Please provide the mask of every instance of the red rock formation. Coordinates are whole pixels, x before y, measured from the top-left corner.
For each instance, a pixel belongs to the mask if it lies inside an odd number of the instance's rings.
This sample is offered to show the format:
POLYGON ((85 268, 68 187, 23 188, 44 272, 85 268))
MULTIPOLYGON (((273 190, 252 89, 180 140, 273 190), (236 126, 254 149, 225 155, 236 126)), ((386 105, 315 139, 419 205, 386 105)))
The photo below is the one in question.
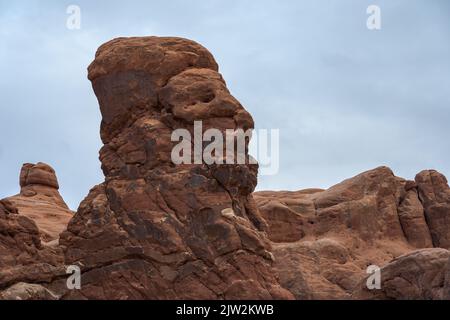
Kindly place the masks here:
POLYGON ((425 215, 431 234, 434 246, 444 248, 450 249, 450 190, 446 178, 438 172, 433 170, 426 170, 418 174, 415 179, 418 186, 419 195, 424 207, 425 215))
POLYGON ((403 231, 408 242, 417 248, 426 248, 433 247, 430 230, 425 218, 424 209, 418 195, 417 186, 412 182, 408 182, 405 186, 405 191, 406 193, 402 199, 398 207, 398 213, 403 231))
POLYGON ((382 285, 380 290, 368 290, 364 279, 363 283, 359 285, 353 294, 353 299, 371 299, 386 300, 390 299, 403 300, 435 300, 450 299, 450 251, 443 249, 433 248, 435 249, 424 249, 406 254, 395 259, 380 270, 382 285))
POLYGON ((20 184, 21 190, 19 194, 6 199, 17 209, 19 214, 27 217, 33 220, 38 226, 43 241, 47 242, 55 240, 58 240, 60 233, 65 230, 68 223, 74 214, 68 207, 62 198, 58 191, 59 187, 55 172, 49 165, 43 163, 33 164, 28 163, 23 165, 20 175, 20 184))
MULTIPOLYGON (((276 267, 283 286, 288 289, 299 299, 350 299, 354 290, 360 290, 363 279, 367 276, 366 271, 367 266, 372 265, 384 266, 400 256, 411 253, 420 248, 440 247, 449 249, 447 242, 450 225, 450 201, 447 182, 443 176, 434 171, 425 171, 416 176, 416 183, 395 177, 391 170, 385 167, 380 167, 347 180, 327 190, 313 189, 295 192, 258 192, 253 195, 268 226, 269 237, 273 244, 273 250, 276 260, 276 267)), ((430 295, 435 298, 445 297, 440 291, 430 289, 433 293, 413 294, 411 298, 423 298, 430 295)), ((398 264, 393 264, 387 270, 409 273, 397 269, 398 264)), ((440 264, 434 269, 443 272, 445 264, 440 264)), ((412 290, 429 290, 417 283, 417 288, 412 290)), ((412 254, 410 262, 423 256, 412 254)), ((414 274, 404 276, 417 277, 420 273, 417 269, 414 274)), ((407 293, 398 297, 407 297, 407 293)), ((364 295, 369 299, 373 295, 364 295)), ((374 293, 373 297, 380 297, 374 293)), ((359 294, 354 297, 363 297, 359 294)))
POLYGON ((172 141, 171 134, 174 129, 185 128, 193 132, 193 120, 203 120, 203 129, 214 128, 221 130, 253 127, 253 119, 229 92, 213 58, 207 50, 193 41, 177 38, 144 37, 115 39, 101 46, 89 68, 89 77, 99 101, 102 116, 101 135, 104 145, 99 153, 106 182, 93 188, 61 237, 67 264, 80 264, 83 273, 81 290, 70 293, 69 298, 108 299, 287 299, 292 295, 280 286, 272 271, 273 256, 267 239, 258 229, 263 225, 251 195, 256 183, 257 167, 249 165, 222 165, 190 164, 174 165, 171 160, 172 141))
POLYGON ((65 275, 65 271, 62 266, 63 260, 63 256, 61 251, 58 247, 44 245, 41 241, 41 236, 39 230, 34 221, 24 215, 18 214, 18 210, 8 200, 0 200, 0 299, 15 299, 15 297, 27 298, 26 289, 27 283, 49 284, 55 281, 60 275, 65 275))
POLYGON ((104 144, 99 153, 106 181, 92 188, 73 217, 58 191, 58 183, 53 169, 43 163, 23 165, 20 177, 21 193, 0 202, 0 299, 291 299, 450 299, 450 202, 450 189, 444 176, 433 170, 420 172, 412 182, 396 177, 389 168, 383 167, 368 171, 325 190, 313 189, 291 192, 253 192, 257 182, 257 166, 249 164, 218 165, 202 162, 195 164, 173 164, 171 155, 175 143, 170 137, 175 129, 187 129, 191 134, 195 132, 194 121, 203 120, 203 131, 213 127, 223 133, 228 129, 253 129, 252 117, 229 92, 214 59, 207 50, 195 42, 178 38, 143 37, 115 39, 101 46, 89 68, 89 75, 102 112, 101 137, 104 144), (79 265, 82 271, 81 290, 68 290, 65 286, 67 265, 79 265), (381 266, 381 290, 370 290, 365 286, 369 264, 381 266))
POLYGON ((45 163, 24 164, 20 174, 20 182, 21 190, 19 195, 0 200, 0 299, 57 299, 63 294, 64 288, 61 284, 66 276, 64 265, 64 257, 61 249, 58 245, 59 234, 66 228, 68 221, 72 218, 73 214, 68 208, 58 191, 59 186, 54 170, 45 163), (46 287, 51 287, 52 292, 46 287))

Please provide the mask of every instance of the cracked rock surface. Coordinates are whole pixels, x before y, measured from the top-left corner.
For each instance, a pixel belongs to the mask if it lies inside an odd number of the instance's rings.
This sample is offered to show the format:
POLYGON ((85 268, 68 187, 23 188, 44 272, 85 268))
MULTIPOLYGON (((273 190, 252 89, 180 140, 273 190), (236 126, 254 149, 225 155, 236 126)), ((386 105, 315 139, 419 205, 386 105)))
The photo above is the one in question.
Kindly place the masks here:
POLYGON ((20 174, 20 193, 14 196, 4 199, 16 208, 19 214, 27 217, 33 220, 37 225, 39 229, 41 237, 44 242, 57 242, 59 238, 59 234, 65 230, 69 221, 73 216, 74 212, 69 209, 58 191, 59 187, 58 181, 54 169, 47 164, 41 162, 36 164, 27 163, 23 165, 20 174))
POLYGON ((379 167, 346 180, 326 190, 314 189, 292 192, 256 192, 254 197, 262 215, 268 225, 268 233, 276 260, 275 268, 280 276, 281 284, 292 292, 297 299, 445 299, 449 297, 449 268, 447 264, 450 246, 448 241, 450 234, 450 189, 444 176, 433 170, 425 170, 418 174, 413 182, 395 176, 388 167, 379 167), (367 267, 371 265, 381 266, 382 290, 366 290, 367 267), (428 284, 431 277, 434 282, 428 284))
POLYGON ((193 133, 195 120, 203 120, 203 130, 214 128, 223 132, 227 129, 253 129, 253 118, 229 92, 212 55, 204 48, 193 41, 177 38, 144 37, 115 39, 101 46, 89 68, 89 76, 98 99, 102 115, 101 136, 104 143, 100 153, 105 182, 93 188, 83 202, 61 237, 60 244, 64 247, 66 263, 80 265, 82 270, 82 289, 69 293, 68 298, 113 299, 290 299, 292 294, 280 286, 272 270, 273 258, 269 241, 261 230, 264 226, 251 194, 256 185, 257 165, 243 165, 172 164, 171 151, 175 144, 171 139, 172 130, 183 128, 193 133))
MULTIPOLYGON (((105 181, 91 189, 75 214, 68 208, 58 191, 59 186, 54 169, 45 163, 25 164, 20 173, 21 194, 0 200, 0 299, 450 299, 450 190, 446 178, 435 170, 422 171, 411 181, 396 177, 388 167, 380 167, 357 175, 326 190, 272 191, 253 192, 257 183, 258 166, 249 160, 247 136, 244 150, 239 153, 246 161, 242 164, 213 164, 201 159, 190 164, 175 164, 170 156, 179 141, 172 141, 172 133, 179 128, 188 136, 187 145, 196 148, 196 121, 202 121, 201 133, 211 128, 228 137, 227 129, 245 131, 254 127, 253 118, 230 93, 213 57, 204 47, 190 40, 168 37, 115 38, 101 46, 87 71, 98 100, 102 116, 100 134, 104 145, 99 152, 105 181), (80 266, 81 274, 81 290, 68 290, 66 268, 70 265, 80 266), (368 290, 366 268, 374 264, 381 268, 381 289, 368 290)), ((225 161, 226 155, 217 152, 216 159, 225 161)), ((195 152, 186 157, 195 161, 195 152)))
POLYGON ((44 244, 41 234, 35 222, 25 215, 19 214, 18 210, 12 203, 7 200, 0 200, 0 299, 16 299, 13 297, 19 297, 22 299, 44 297, 36 286, 27 286, 30 284, 41 284, 48 286, 58 282, 59 277, 65 277, 65 270, 63 266, 64 260, 62 249, 57 246, 44 244), (32 287, 34 293, 26 293, 32 287))

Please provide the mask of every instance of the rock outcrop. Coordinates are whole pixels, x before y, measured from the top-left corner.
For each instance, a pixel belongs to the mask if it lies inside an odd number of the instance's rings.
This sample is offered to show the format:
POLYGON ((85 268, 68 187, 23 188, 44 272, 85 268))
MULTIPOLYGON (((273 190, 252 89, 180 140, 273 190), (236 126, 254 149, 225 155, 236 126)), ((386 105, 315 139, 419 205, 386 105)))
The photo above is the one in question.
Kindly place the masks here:
POLYGON ((20 215, 28 217, 36 223, 39 229, 42 240, 46 242, 55 241, 59 240, 59 234, 65 230, 69 221, 73 217, 73 213, 68 207, 61 196, 58 190, 59 186, 55 172, 50 166, 44 163, 31 164, 30 162, 23 165, 20 174, 20 185, 21 189, 19 194, 5 199, 15 207, 20 215))
POLYGON ((54 170, 46 164, 24 164, 20 176, 21 193, 0 201, 0 299, 450 299, 450 189, 444 176, 433 170, 423 171, 412 181, 396 177, 388 167, 380 167, 363 173, 325 190, 313 189, 289 192, 253 192, 256 185, 258 168, 247 153, 250 136, 245 137, 243 149, 233 147, 232 156, 245 160, 239 164, 224 164, 230 155, 216 150, 213 155, 215 162, 199 157, 198 151, 208 147, 213 138, 198 142, 195 137, 211 128, 224 137, 235 139, 237 130, 245 131, 254 127, 252 117, 229 92, 212 55, 196 42, 179 38, 142 37, 115 39, 101 46, 88 70, 102 115, 100 134, 103 144, 99 155, 106 181, 92 188, 73 215, 58 192, 59 185, 54 170), (66 287, 66 269, 69 265, 81 268, 81 290, 71 290, 66 287), (367 289, 368 266, 380 266, 381 289, 367 289), (180 137, 191 152, 177 149, 180 137), (173 161, 174 153, 189 163, 173 161))
POLYGON ((437 248, 431 249, 424 249, 412 252, 401 256, 390 262, 380 270, 381 280, 381 288, 378 290, 369 290, 366 285, 366 279, 360 284, 356 288, 352 296, 353 299, 402 300, 435 300, 450 299, 450 250, 437 248))
MULTIPOLYGON (((64 260, 62 250, 56 246, 52 245, 45 245, 41 240, 41 234, 35 222, 27 216, 19 214, 18 209, 11 203, 7 200, 0 200, 0 299, 11 299, 15 296, 24 298, 27 297, 26 288, 29 284, 45 284, 49 285, 61 277, 65 277, 65 270, 63 266, 64 260)), ((37 297, 33 293, 32 297, 37 297)))
POLYGON ((20 282, 16 284, 1 292, 0 293, 0 300, 58 300, 59 297, 42 285, 38 284, 32 284, 20 282))
MULTIPOLYGON (((275 269, 278 271, 282 285, 289 290, 299 299, 350 299, 355 290, 359 291, 364 283, 367 267, 371 265, 387 266, 381 270, 385 280, 399 272, 406 277, 419 277, 421 269, 403 269, 403 263, 390 262, 407 260, 410 266, 416 259, 418 263, 427 257, 433 257, 437 253, 441 257, 438 264, 423 264, 423 270, 429 267, 429 272, 445 272, 444 257, 450 247, 447 241, 450 228, 450 201, 447 182, 442 175, 434 171, 424 171, 417 176, 415 181, 409 181, 396 177, 389 168, 381 167, 356 176, 326 190, 312 189, 295 192, 256 192, 254 197, 262 215, 268 224, 268 231, 276 261, 275 269), (409 258, 398 258, 406 254, 410 254, 409 258), (433 249, 415 250, 435 247, 444 249, 433 249)), ((410 299, 446 297, 438 287, 422 287, 426 283, 418 281, 412 289, 410 299)), ((368 294, 363 297, 408 298, 408 292, 403 288, 397 288, 405 294, 394 295, 368 294)), ((391 288, 396 282, 386 280, 391 288)), ((361 298, 363 294, 354 294, 353 298, 361 298)))
POLYGON ((418 174, 415 179, 417 184, 420 198, 423 204, 426 219, 428 223, 432 239, 434 246, 444 248, 450 249, 450 189, 448 185, 447 180, 442 174, 434 170, 425 170, 418 174))
POLYGON ((214 128, 224 133, 228 129, 251 129, 253 125, 252 117, 228 91, 212 55, 203 47, 193 41, 177 38, 144 37, 140 38, 119 38, 102 45, 97 52, 94 62, 89 66, 89 76, 100 105, 102 116, 101 135, 104 145, 99 154, 106 181, 92 189, 62 235, 60 243, 64 246, 66 263, 82 266, 82 289, 71 293, 68 298, 112 299, 288 299, 293 296, 280 286, 272 270, 273 258, 269 242, 261 231, 263 224, 251 194, 256 184, 257 166, 248 164, 234 165, 208 165, 204 161, 196 164, 174 164, 170 157, 175 143, 170 139, 174 129, 186 129, 194 135, 194 121, 201 120, 203 129, 214 128))

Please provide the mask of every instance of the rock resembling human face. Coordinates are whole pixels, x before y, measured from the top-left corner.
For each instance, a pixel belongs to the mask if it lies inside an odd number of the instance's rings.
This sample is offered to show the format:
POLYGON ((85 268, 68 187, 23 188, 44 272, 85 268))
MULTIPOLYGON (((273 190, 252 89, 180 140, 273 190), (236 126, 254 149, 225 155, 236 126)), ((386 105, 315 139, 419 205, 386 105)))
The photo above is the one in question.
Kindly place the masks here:
MULTIPOLYGON (((174 165, 170 155, 175 143, 171 139, 171 134, 174 130, 184 128, 194 135, 194 122, 202 121, 202 134, 211 128, 222 132, 224 149, 226 145, 227 130, 251 130, 254 126, 252 117, 230 93, 223 78, 218 72, 218 67, 213 57, 205 48, 194 42, 176 38, 166 38, 146 37, 116 39, 105 44, 99 48, 94 61, 89 67, 89 78, 99 101, 102 117, 101 137, 105 144, 100 153, 103 169, 106 175, 117 174, 140 176, 157 167, 174 165)), ((257 165, 249 165, 248 146, 250 137, 246 135, 242 152, 246 161, 237 165, 217 165, 210 168, 222 182, 231 185, 240 192, 250 193, 256 185, 257 165)), ((229 152, 235 153, 239 151, 233 149, 224 151, 225 158, 229 152)))

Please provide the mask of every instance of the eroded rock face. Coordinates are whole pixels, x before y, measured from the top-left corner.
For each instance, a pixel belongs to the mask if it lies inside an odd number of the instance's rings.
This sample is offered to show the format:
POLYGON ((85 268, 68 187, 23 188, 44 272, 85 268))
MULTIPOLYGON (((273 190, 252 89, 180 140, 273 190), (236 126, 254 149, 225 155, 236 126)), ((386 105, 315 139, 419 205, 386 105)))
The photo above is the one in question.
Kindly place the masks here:
POLYGON ((171 152, 176 142, 170 141, 173 130, 181 128, 194 132, 194 121, 203 120, 203 130, 214 128, 220 131, 253 128, 253 119, 227 89, 212 55, 204 48, 193 41, 177 38, 144 37, 115 39, 101 46, 89 68, 89 77, 99 101, 102 116, 101 135, 104 145, 99 153, 106 182, 93 188, 82 203, 61 239, 67 264, 78 264, 83 268, 82 289, 71 294, 68 298, 112 299, 287 299, 293 296, 280 286, 272 270, 273 257, 269 242, 261 231, 265 227, 251 194, 256 184, 257 166, 247 164, 238 165, 174 164, 171 160, 171 152))
POLYGON ((254 196, 260 212, 262 216, 268 224, 267 231, 269 239, 275 242, 293 242, 298 241, 305 237, 314 221, 307 219, 315 217, 315 207, 313 202, 310 198, 312 194, 324 191, 320 189, 311 189, 294 192, 276 192, 264 191, 255 193, 254 196))
MULTIPOLYGON (((202 121, 202 132, 213 128, 226 136, 228 129, 253 129, 253 118, 230 93, 211 54, 196 42, 178 38, 143 37, 115 39, 101 46, 89 68, 89 75, 102 112, 100 158, 106 181, 92 188, 74 216, 58 192, 59 185, 54 170, 46 164, 24 164, 20 176, 21 194, 0 201, 0 299, 370 299, 450 299, 450 189, 444 176, 433 170, 422 171, 412 182, 396 177, 388 167, 380 167, 363 173, 325 190, 313 189, 290 192, 253 192, 257 182, 257 165, 249 164, 247 150, 249 140, 245 140, 244 164, 217 165, 204 161, 193 164, 175 164, 171 156, 177 141, 172 141, 173 130, 182 129, 191 137, 195 136, 196 121, 202 121), (67 265, 78 265, 82 270, 81 290, 67 290, 67 265), (369 265, 381 266, 381 290, 368 290, 365 285, 369 265)), ((194 139, 186 142, 195 149, 196 143, 194 139)), ((224 160, 226 155, 214 154, 224 160)))
POLYGON ((36 223, 39 229, 42 240, 46 242, 55 241, 59 240, 59 234, 66 229, 67 224, 74 214, 68 207, 61 196, 58 190, 59 186, 54 169, 47 164, 43 163, 32 164, 28 163, 23 165, 20 174, 20 185, 21 189, 19 194, 5 199, 9 202, 17 209, 19 214, 28 217, 36 223))
POLYGON ((425 214, 429 227, 434 246, 443 248, 450 249, 450 189, 448 185, 447 180, 442 174, 434 170, 425 170, 418 174, 415 179, 419 190, 419 196, 424 206, 425 214))
POLYGON ((402 300, 441 300, 450 298, 450 284, 448 280, 450 277, 450 251, 443 249, 436 248, 432 249, 424 249, 400 256, 382 268, 380 272, 381 276, 381 288, 378 290, 368 290, 364 280, 358 287, 353 294, 353 299, 378 299, 387 300, 391 299, 402 300))
MULTIPOLYGON (((422 269, 398 269, 399 263, 390 264, 392 260, 406 254, 411 254, 407 260, 410 265, 416 260, 419 264, 425 257, 435 257, 424 250, 419 254, 413 254, 417 249, 439 247, 448 248, 447 239, 450 226, 448 219, 450 212, 447 181, 442 175, 434 171, 425 171, 416 176, 416 182, 402 179, 395 176, 389 168, 381 167, 358 175, 326 190, 312 189, 294 192, 256 192, 254 197, 261 212, 268 225, 268 231, 276 261, 275 268, 280 276, 281 284, 288 289, 299 299, 350 299, 355 290, 359 291, 369 265, 388 266, 391 273, 403 272, 405 277, 416 278, 417 282, 409 293, 406 288, 399 288, 402 293, 397 298, 406 298, 410 292, 410 299, 433 298, 445 298, 445 294, 434 287, 428 288, 418 277, 423 270, 444 272, 444 264, 440 262, 438 267, 424 263, 422 269)), ((364 296, 369 298, 381 297, 377 293, 364 296)), ((446 250, 429 252, 439 252, 439 256, 447 254, 446 250)), ((396 298, 386 295, 385 298, 396 298)))
POLYGON ((430 230, 425 218, 425 214, 423 206, 419 198, 416 185, 412 182, 408 182, 405 186, 405 194, 398 207, 398 211, 399 219, 401 223, 402 229, 407 240, 410 244, 417 248, 428 248, 433 247, 430 230))
POLYGON ((41 241, 41 235, 35 222, 25 215, 18 214, 19 210, 10 202, 6 200, 0 200, 0 299, 7 299, 11 298, 10 292, 17 292, 17 286, 9 290, 9 288, 21 282, 26 283, 34 283, 49 284, 66 273, 63 267, 63 255, 61 250, 57 247, 44 245, 41 241))
POLYGON ((59 297, 42 285, 38 284, 32 284, 20 282, 16 284, 1 292, 0 293, 0 300, 57 300, 59 297))

